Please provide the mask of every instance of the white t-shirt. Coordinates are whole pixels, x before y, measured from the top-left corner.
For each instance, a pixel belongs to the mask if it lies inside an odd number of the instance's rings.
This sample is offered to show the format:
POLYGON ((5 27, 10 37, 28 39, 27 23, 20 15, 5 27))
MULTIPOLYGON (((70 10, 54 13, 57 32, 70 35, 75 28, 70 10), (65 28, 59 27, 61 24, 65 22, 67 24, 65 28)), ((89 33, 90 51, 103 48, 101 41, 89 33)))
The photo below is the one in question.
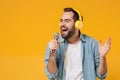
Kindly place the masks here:
POLYGON ((68 47, 66 53, 65 60, 65 64, 66 76, 66 80, 83 80, 82 64, 81 54, 81 50, 80 46, 81 48, 80 44, 81 46, 81 41, 77 42, 79 43, 73 44, 68 44, 68 47))

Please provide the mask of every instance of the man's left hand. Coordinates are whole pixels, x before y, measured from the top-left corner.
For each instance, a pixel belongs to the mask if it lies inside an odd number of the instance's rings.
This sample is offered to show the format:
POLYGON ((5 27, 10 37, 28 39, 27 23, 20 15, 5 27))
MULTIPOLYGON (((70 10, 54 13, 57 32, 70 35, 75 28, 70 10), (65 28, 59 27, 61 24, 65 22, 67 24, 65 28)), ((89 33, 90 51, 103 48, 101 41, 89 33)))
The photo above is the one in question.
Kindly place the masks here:
POLYGON ((102 41, 99 41, 99 46, 98 50, 99 50, 100 57, 105 57, 107 53, 110 49, 111 43, 111 38, 108 38, 104 44, 102 46, 102 41))

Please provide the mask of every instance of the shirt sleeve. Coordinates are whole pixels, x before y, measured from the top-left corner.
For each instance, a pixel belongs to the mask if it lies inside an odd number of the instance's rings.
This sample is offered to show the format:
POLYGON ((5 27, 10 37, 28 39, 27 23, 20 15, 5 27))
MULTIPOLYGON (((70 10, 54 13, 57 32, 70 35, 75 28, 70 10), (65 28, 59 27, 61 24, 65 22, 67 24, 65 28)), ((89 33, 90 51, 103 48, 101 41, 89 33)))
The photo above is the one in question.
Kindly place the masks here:
POLYGON ((54 74, 52 74, 47 70, 47 66, 49 58, 50 52, 48 48, 46 50, 45 61, 44 59, 45 63, 45 67, 44 70, 49 80, 55 80, 57 78, 58 72, 54 74))

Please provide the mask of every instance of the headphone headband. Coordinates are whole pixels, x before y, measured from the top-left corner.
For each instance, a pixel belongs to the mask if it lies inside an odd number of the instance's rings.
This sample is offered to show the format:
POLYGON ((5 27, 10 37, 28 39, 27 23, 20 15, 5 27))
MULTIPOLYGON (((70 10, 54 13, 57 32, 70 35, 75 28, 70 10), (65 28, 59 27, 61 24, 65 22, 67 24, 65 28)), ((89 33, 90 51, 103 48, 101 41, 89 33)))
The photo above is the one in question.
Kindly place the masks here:
POLYGON ((73 9, 78 13, 79 17, 79 20, 82 21, 83 21, 83 17, 81 13, 76 9, 73 9))

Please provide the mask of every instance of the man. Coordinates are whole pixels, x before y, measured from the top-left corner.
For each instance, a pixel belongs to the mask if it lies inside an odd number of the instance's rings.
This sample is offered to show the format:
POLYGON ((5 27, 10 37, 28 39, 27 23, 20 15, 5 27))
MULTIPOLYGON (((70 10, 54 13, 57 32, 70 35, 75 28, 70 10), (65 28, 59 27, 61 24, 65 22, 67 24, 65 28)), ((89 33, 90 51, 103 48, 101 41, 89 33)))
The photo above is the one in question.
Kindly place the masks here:
POLYGON ((102 45, 101 40, 99 43, 94 39, 88 36, 81 33, 79 29, 75 27, 75 22, 81 18, 82 18, 83 21, 83 17, 79 17, 79 15, 74 9, 70 8, 66 8, 65 7, 64 12, 60 20, 60 25, 61 35, 58 41, 54 39, 50 41, 48 47, 46 51, 45 63, 46 65, 45 67, 45 71, 49 79, 50 80, 96 80, 96 76, 101 79, 104 79, 106 76, 107 72, 106 55, 110 49, 111 40, 109 37, 108 39, 102 47, 102 45))

